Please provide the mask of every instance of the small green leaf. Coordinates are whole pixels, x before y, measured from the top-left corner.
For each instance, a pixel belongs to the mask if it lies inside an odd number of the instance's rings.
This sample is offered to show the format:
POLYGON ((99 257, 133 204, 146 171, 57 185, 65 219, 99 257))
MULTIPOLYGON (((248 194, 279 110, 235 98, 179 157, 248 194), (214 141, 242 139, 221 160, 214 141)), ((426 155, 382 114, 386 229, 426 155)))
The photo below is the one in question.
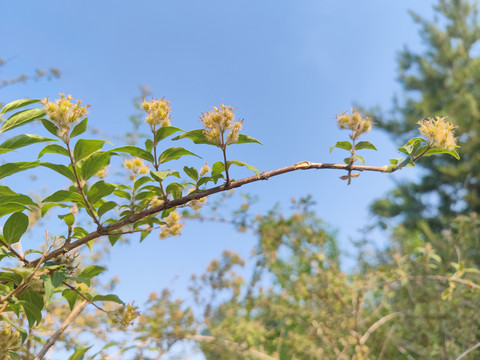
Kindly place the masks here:
POLYGON ((97 211, 99 217, 100 217, 106 213, 107 211, 111 210, 117 206, 119 205, 116 202, 112 201, 108 201, 100 206, 97 211))
POLYGON ((116 186, 112 184, 106 183, 105 181, 101 180, 100 180, 90 187, 90 188, 87 193, 87 197, 88 201, 92 204, 94 204, 99 200, 111 194, 115 190, 116 186))
POLYGON ((169 175, 170 171, 171 170, 165 170, 163 171, 150 171, 150 174, 154 180, 161 182, 162 181, 169 175))
POLYGON ((176 127, 170 126, 165 126, 161 128, 156 132, 154 140, 155 144, 157 144, 162 140, 171 135, 179 131, 185 131, 181 129, 176 127))
POLYGON ((145 142, 145 145, 146 151, 150 153, 153 148, 154 145, 152 140, 151 139, 147 139, 145 142))
POLYGON ((76 346, 75 348, 75 352, 67 359, 70 360, 83 360, 87 351, 94 345, 88 347, 76 346))
POLYGON ((349 151, 352 149, 352 145, 350 142, 346 141, 338 141, 334 146, 330 147, 330 153, 334 148, 338 148, 343 149, 349 151))
POLYGON ((148 182, 150 182, 153 180, 149 177, 147 176, 143 176, 141 177, 135 181, 134 186, 135 189, 137 189, 141 187, 143 185, 148 182))
POLYGON ((106 141, 99 140, 87 139, 79 139, 76 143, 75 145, 74 152, 73 151, 75 161, 79 162, 78 161, 83 159, 87 157, 96 151, 101 149, 106 141))
POLYGON ((94 153, 86 159, 83 163, 81 167, 81 174, 83 180, 88 180, 93 176, 100 170, 105 167, 109 165, 111 156, 115 154, 114 153, 102 151, 99 151, 94 153))
POLYGON ((257 143, 263 145, 260 141, 254 138, 244 134, 239 134, 238 140, 231 144, 236 144, 253 143, 257 143))
POLYGON ((130 146, 125 146, 117 148, 110 150, 113 152, 127 153, 135 157, 137 157, 150 162, 151 163, 155 162, 154 161, 154 156, 149 152, 138 147, 129 145, 130 146))
POLYGON ((173 147, 168 149, 167 149, 160 155, 158 160, 160 164, 173 160, 179 159, 181 157, 187 155, 191 155, 199 157, 199 156, 181 147, 173 147))
POLYGON ((75 304, 78 297, 78 294, 74 291, 70 289, 65 289, 64 291, 63 289, 62 295, 67 301, 71 310, 73 310, 75 304))
POLYGON ((41 121, 46 130, 55 136, 59 137, 58 136, 59 128, 54 124, 50 121, 46 119, 41 119, 41 121))
POLYGON ((16 100, 5 105, 0 112, 0 116, 6 113, 17 109, 23 107, 36 103, 40 102, 42 100, 36 99, 19 99, 21 100, 16 100))
POLYGON ((8 150, 12 150, 16 149, 33 144, 41 142, 56 141, 56 140, 36 135, 30 134, 22 134, 13 137, 0 144, 0 150, 6 149, 8 150))
POLYGON ((35 161, 33 162, 25 162, 7 163, 3 165, 0 166, 0 179, 25 170, 37 167, 41 164, 35 161))
POLYGON ((212 177, 215 176, 219 175, 225 171, 225 167, 223 163, 221 162, 217 162, 213 164, 211 172, 212 177))
POLYGON ((88 118, 85 118, 79 123, 75 126, 70 134, 70 138, 72 138, 81 134, 85 132, 87 128, 88 118))
POLYGON ((78 203, 79 202, 83 203, 83 199, 81 195, 75 192, 70 191, 66 190, 60 190, 42 200, 43 203, 52 202, 74 202, 78 203))
POLYGON ((199 175, 197 169, 193 167, 189 167, 185 166, 183 169, 184 171, 187 175, 188 176, 195 181, 199 181, 198 180, 199 175))
POLYGON ((170 183, 166 188, 167 195, 168 194, 172 194, 173 198, 176 199, 181 198, 182 196, 183 187, 179 184, 174 182, 172 183, 170 183))
POLYGON ((78 276, 78 277, 82 277, 84 278, 91 279, 96 276, 100 274, 106 270, 106 268, 104 267, 99 266, 95 265, 88 265, 78 276))
POLYGON ((43 281, 45 293, 45 304, 48 305, 54 293, 54 287, 52 283, 52 278, 49 276, 45 274, 44 273, 41 277, 43 281))
POLYGON ((28 216, 20 212, 16 212, 11 215, 7 220, 3 228, 3 235, 6 243, 9 245, 13 244, 19 241, 21 237, 26 231, 28 227, 29 221, 28 216))
POLYGON ((59 218, 64 220, 67 225, 67 226, 71 227, 74 223, 75 222, 75 218, 73 214, 72 213, 68 213, 64 215, 58 215, 59 218))
POLYGON ((458 153, 454 150, 449 150, 442 148, 431 148, 433 149, 429 149, 423 156, 430 156, 440 154, 448 154, 454 157, 458 160, 460 159, 460 157, 458 153))
POLYGON ((28 321, 30 327, 33 327, 35 323, 40 323, 42 316, 41 312, 42 312, 44 305, 43 297, 38 293, 30 289, 27 290, 20 294, 18 297, 27 317, 28 321))
POLYGON ((59 164, 55 164, 46 162, 39 163, 41 166, 49 168, 73 181, 71 182, 76 182, 75 176, 71 167, 68 167, 64 165, 59 164))
POLYGON ((259 172, 256 167, 253 166, 237 160, 233 160, 231 161, 227 161, 227 166, 229 166, 232 164, 239 166, 244 166, 248 168, 248 169, 256 173, 257 178, 259 178, 259 172))
POLYGON ((46 146, 39 152, 38 159, 40 159, 44 154, 49 153, 53 153, 63 155, 68 157, 69 156, 68 151, 67 149, 59 145, 55 144, 51 144, 46 146))
POLYGON ((353 159, 359 161, 360 163, 365 164, 365 159, 360 155, 357 155, 353 156, 353 159))
POLYGON ((366 149, 377 150, 377 148, 371 143, 367 141, 361 141, 355 145, 356 150, 366 149))
POLYGON ((120 304, 124 304, 124 303, 117 295, 111 294, 107 294, 109 295, 95 295, 92 299, 93 302, 98 301, 107 301, 114 302, 120 304))
POLYGON ((191 140, 196 144, 205 144, 217 146, 216 144, 208 140, 205 136, 204 130, 202 129, 199 129, 195 130, 189 131, 179 135, 174 138, 171 139, 174 140, 179 140, 185 138, 187 138, 191 140))
POLYGON ((45 115, 45 111, 42 109, 27 109, 29 110, 24 110, 16 113, 9 117, 3 124, 0 129, 0 133, 4 132, 23 125, 33 121, 41 118, 45 115))

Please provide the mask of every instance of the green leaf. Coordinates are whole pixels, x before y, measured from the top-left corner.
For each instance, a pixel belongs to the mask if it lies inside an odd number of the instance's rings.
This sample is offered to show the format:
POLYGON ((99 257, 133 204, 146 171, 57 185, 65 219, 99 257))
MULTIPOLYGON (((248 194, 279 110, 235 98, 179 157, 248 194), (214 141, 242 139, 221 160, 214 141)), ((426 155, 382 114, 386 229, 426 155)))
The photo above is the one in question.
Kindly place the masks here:
POLYGON ((116 202, 112 201, 108 201, 100 206, 97 211, 98 216, 100 217, 108 211, 111 210, 117 206, 119 205, 116 202))
POLYGON ((167 149, 160 155, 158 160, 160 164, 173 160, 179 159, 181 157, 187 155, 191 155, 196 156, 200 158, 201 157, 181 147, 173 147, 168 149, 167 149))
POLYGON ((74 223, 75 222, 75 218, 73 214, 72 213, 68 213, 64 215, 58 215, 59 218, 64 220, 67 225, 67 226, 71 227, 74 223))
POLYGON ((2 203, 2 204, 0 207, 0 217, 4 216, 8 214, 13 213, 24 211, 27 208, 24 206, 19 204, 13 203, 2 203))
POLYGON ((51 277, 45 274, 44 273, 41 277, 43 281, 45 292, 45 304, 48 305, 54 293, 54 288, 51 277))
POLYGON ((116 186, 112 184, 106 183, 102 180, 100 181, 99 181, 93 185, 91 187, 88 191, 87 196, 88 201, 92 204, 95 204, 98 200, 111 194, 115 190, 116 186))
POLYGON ((353 156, 353 159, 359 161, 360 163, 365 164, 365 159, 360 155, 357 155, 353 156))
POLYGON ((256 173, 257 178, 259 178, 259 172, 256 167, 253 166, 237 160, 233 160, 231 161, 227 161, 227 165, 229 168, 231 164, 239 166, 244 166, 248 168, 248 169, 256 173))
POLYGON ((36 103, 40 102, 42 100, 36 99, 20 99, 9 103, 4 106, 0 112, 0 116, 6 113, 17 109, 23 107, 36 103))
POLYGON ((414 154, 422 142, 428 142, 422 138, 417 137, 411 139, 403 146, 398 148, 399 151, 408 155, 410 155, 414 154))
POLYGON ((115 154, 109 152, 100 151, 93 154, 88 158, 84 162, 81 167, 82 180, 88 180, 93 176, 100 170, 105 167, 109 165, 111 156, 115 154))
POLYGON ((98 301, 109 301, 114 302, 120 304, 124 304, 124 303, 117 295, 111 294, 107 294, 109 295, 97 295, 92 298, 92 300, 93 302, 98 301))
POLYGON ((24 110, 16 113, 9 117, 3 124, 0 129, 0 133, 4 132, 23 125, 33 121, 41 118, 45 115, 45 111, 42 109, 27 109, 29 110, 24 110))
POLYGON ((64 291, 63 289, 62 295, 67 301, 71 310, 73 310, 75 304, 78 297, 78 294, 74 291, 70 289, 65 289, 64 291))
POLYGON ((153 180, 149 177, 147 176, 143 176, 141 177, 135 181, 134 186, 135 189, 137 189, 141 187, 143 185, 148 182, 150 182, 153 180))
POLYGON ((27 290, 20 294, 18 297, 27 317, 28 321, 30 327, 33 327, 35 323, 40 323, 42 316, 41 311, 43 310, 44 304, 43 297, 38 293, 28 288, 27 290))
POLYGON ((20 212, 16 212, 11 215, 7 220, 3 228, 3 235, 6 243, 9 245, 13 244, 19 241, 21 237, 26 231, 28 227, 29 221, 28 216, 20 212))
POLYGON ((91 279, 96 276, 105 271, 106 269, 107 268, 95 265, 89 265, 77 276, 79 277, 83 277, 89 279, 91 279))
POLYGON ((73 182, 76 182, 75 176, 71 167, 68 167, 64 165, 59 164, 55 164, 46 162, 39 163, 39 165, 49 168, 62 175, 66 177, 73 182))
POLYGON ((152 140, 151 139, 147 139, 145 142, 145 147, 147 152, 151 152, 151 149, 152 151, 154 145, 152 140))
POLYGON ((0 152, 4 149, 9 151, 40 142, 57 141, 53 139, 47 138, 41 136, 29 134, 22 134, 13 137, 7 140, 0 145, 0 152))
POLYGON ((41 121, 46 130, 55 136, 59 137, 58 136, 58 133, 59 129, 55 124, 50 121, 46 119, 41 119, 41 121))
POLYGON ((441 148, 431 148, 433 149, 429 149, 423 156, 430 156, 440 154, 448 154, 454 157, 458 160, 460 159, 460 157, 458 153, 454 150, 449 150, 441 148))
POLYGON ((173 182, 175 183, 170 183, 166 188, 166 193, 168 194, 172 194, 173 198, 176 199, 181 198, 182 196, 183 188, 180 184, 173 182))
POLYGON ((138 147, 129 145, 130 146, 125 146, 117 148, 110 150, 113 152, 127 153, 135 157, 137 157, 150 162, 150 163, 154 163, 154 158, 152 154, 149 152, 138 147))
POLYGON ((202 129, 199 129, 195 130, 189 131, 179 135, 174 138, 171 139, 174 140, 179 140, 185 138, 187 138, 191 140, 196 144, 205 144, 217 146, 219 146, 210 141, 205 137, 204 130, 202 129))
POLYGON ((79 123, 75 126, 70 134, 70 138, 72 138, 81 134, 85 132, 87 128, 87 126, 88 118, 85 118, 79 123))
POLYGON ((0 179, 25 170, 37 167, 41 164, 35 161, 33 162, 25 162, 7 163, 3 165, 0 166, 0 179))
POLYGON ((75 161, 79 162, 78 161, 83 159, 89 156, 89 155, 102 148, 105 142, 105 141, 100 140, 86 139, 79 139, 76 143, 75 145, 74 152, 73 151, 75 161))
POLYGON ((199 181, 198 180, 199 175, 197 169, 193 167, 189 167, 185 166, 183 169, 184 171, 187 175, 188 176, 195 181, 199 181))
POLYGON ((366 149, 377 150, 377 148, 371 143, 367 141, 361 141, 355 145, 356 150, 366 149))
POLYGON ((150 174, 154 180, 161 182, 162 181, 169 175, 170 171, 171 170, 165 170, 163 171, 150 171, 150 174))
POLYGON ((78 346, 75 348, 75 352, 67 359, 69 360, 83 360, 87 351, 94 345, 87 347, 78 346))
POLYGON ((334 146, 330 147, 329 153, 330 151, 331 153, 334 148, 338 148, 343 149, 349 151, 352 149, 352 144, 348 141, 338 141, 334 146))
POLYGON ((238 140, 231 144, 236 144, 253 143, 257 143, 263 145, 260 141, 254 138, 244 134, 239 134, 238 140))
POLYGON ((26 195, 21 194, 17 193, 12 190, 7 186, 0 185, 0 204, 10 203, 16 203, 24 205, 38 206, 31 198, 26 195))
POLYGON ((68 157, 69 156, 68 151, 67 149, 59 145, 55 144, 51 144, 46 146, 39 152, 38 159, 40 159, 43 155, 47 153, 51 153, 60 154, 68 157))
POLYGON ((81 195, 75 192, 70 191, 66 190, 60 190, 42 200, 43 203, 50 202, 79 202, 83 203, 83 199, 81 195))
POLYGON ((155 144, 157 144, 162 140, 171 135, 179 131, 185 131, 181 129, 176 127, 168 126, 166 126, 161 128, 156 132, 154 140, 155 144))
POLYGON ((110 244, 113 246, 114 246, 116 242, 120 239, 121 235, 110 235, 108 236, 110 244))
POLYGON ((217 162, 213 164, 211 172, 212 177, 219 175, 225 171, 225 167, 223 163, 221 162, 217 162))

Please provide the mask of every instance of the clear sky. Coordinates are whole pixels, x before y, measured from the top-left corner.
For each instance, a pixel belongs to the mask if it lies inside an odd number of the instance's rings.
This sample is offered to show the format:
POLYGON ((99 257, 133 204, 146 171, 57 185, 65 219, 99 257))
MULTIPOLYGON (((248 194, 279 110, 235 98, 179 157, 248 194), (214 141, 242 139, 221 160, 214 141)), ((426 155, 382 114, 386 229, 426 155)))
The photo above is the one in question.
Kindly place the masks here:
MULTIPOLYGON (((422 49, 418 29, 406 11, 411 9, 430 18, 432 0, 407 0, 397 1, 367 0, 312 0, 290 1, 283 0, 125 1, 1 1, 0 33, 2 48, 0 56, 8 61, 0 75, 7 78, 39 68, 59 67, 63 75, 59 80, 34 82, 0 89, 0 102, 5 103, 18 98, 55 98, 59 92, 65 92, 92 105, 88 123, 115 139, 131 129, 128 117, 133 111, 132 98, 139 95, 139 86, 150 86, 155 97, 167 97, 173 108, 172 125, 185 129, 200 128, 199 116, 206 110, 223 103, 235 107, 239 118, 245 118, 244 132, 262 141, 264 145, 239 145, 232 148, 230 157, 254 165, 261 171, 287 166, 303 160, 319 162, 341 162, 345 154, 339 149, 329 155, 328 148, 338 140, 347 140, 348 134, 336 129, 334 116, 356 103, 366 107, 378 105, 388 111, 394 93, 402 94, 396 80, 396 55, 406 43, 412 49, 422 49)), ((114 249, 109 274, 118 274, 122 279, 118 292, 126 301, 145 299, 149 292, 169 286, 176 273, 181 276, 173 285, 182 296, 189 274, 202 272, 209 261, 228 248, 247 255, 252 243, 252 236, 239 234, 224 225, 188 223, 181 237, 161 241, 154 235, 139 245, 114 249)), ((348 187, 338 178, 343 173, 330 170, 299 172, 257 183, 240 190, 260 197, 255 211, 264 212, 276 203, 288 210, 290 198, 312 194, 317 203, 315 210, 338 234, 341 247, 348 250, 350 238, 360 237, 358 230, 369 220, 368 205, 398 182, 415 175, 408 169, 390 176, 376 173, 364 173, 348 187)), ((368 165, 385 165, 391 157, 399 157, 394 141, 375 131, 364 137, 378 146, 379 153, 363 151, 368 165)), ((220 154, 186 141, 181 145, 199 154, 210 163, 220 160, 220 154)), ((240 169, 233 177, 238 178, 251 174, 240 169)), ((114 145, 123 145, 117 138, 114 145)))

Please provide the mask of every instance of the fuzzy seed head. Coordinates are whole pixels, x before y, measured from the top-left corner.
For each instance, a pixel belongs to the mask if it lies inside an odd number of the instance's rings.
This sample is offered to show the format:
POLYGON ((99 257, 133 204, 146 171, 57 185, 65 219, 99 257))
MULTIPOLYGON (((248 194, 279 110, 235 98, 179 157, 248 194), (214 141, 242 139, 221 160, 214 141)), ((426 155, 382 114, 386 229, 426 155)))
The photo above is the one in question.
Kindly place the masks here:
POLYGON ((448 150, 452 150, 458 147, 457 142, 457 138, 454 134, 454 129, 458 127, 454 125, 446 120, 447 117, 438 117, 424 119, 418 122, 419 128, 420 133, 427 138, 434 147, 442 148, 448 150))
POLYGON ((170 126, 170 115, 171 109, 168 101, 164 98, 159 99, 152 99, 148 101, 143 98, 142 107, 147 113, 146 119, 147 123, 151 126, 153 132, 159 127, 170 126))
POLYGON ((210 170, 210 168, 206 162, 205 163, 200 170, 199 174, 200 176, 201 177, 202 177, 207 174, 210 170))
POLYGON ((162 226, 162 230, 159 235, 161 239, 164 239, 170 236, 178 236, 181 234, 181 230, 185 224, 180 222, 181 216, 177 211, 172 211, 167 217, 163 219, 165 221, 165 225, 162 226))
POLYGON ((90 105, 82 106, 79 99, 75 104, 74 98, 70 95, 60 94, 60 99, 50 102, 47 97, 40 102, 44 105, 44 109, 50 119, 58 126, 59 130, 57 135, 65 141, 68 141, 68 137, 71 126, 87 115, 90 105))
POLYGON ((242 127, 243 120, 235 122, 235 115, 231 106, 221 104, 220 107, 213 107, 213 109, 202 114, 201 119, 205 128, 204 133, 207 139, 218 146, 223 147, 235 143, 238 139, 238 133, 242 127), (230 131, 225 139, 225 132, 229 130, 230 131))
POLYGON ((363 115, 352 108, 351 113, 343 112, 335 117, 337 124, 340 129, 347 129, 352 130, 351 138, 357 138, 362 134, 370 131, 372 127, 373 121, 370 117, 363 117, 363 115))
POLYGON ((133 158, 128 160, 124 160, 124 167, 131 171, 130 176, 129 176, 132 181, 134 179, 139 175, 149 174, 150 167, 144 163, 142 159, 138 158, 133 158))
POLYGON ((21 350, 22 346, 22 341, 21 336, 19 332, 14 330, 9 326, 2 326, 0 329, 0 359, 11 360, 15 359, 8 354, 11 353, 17 353, 21 350))

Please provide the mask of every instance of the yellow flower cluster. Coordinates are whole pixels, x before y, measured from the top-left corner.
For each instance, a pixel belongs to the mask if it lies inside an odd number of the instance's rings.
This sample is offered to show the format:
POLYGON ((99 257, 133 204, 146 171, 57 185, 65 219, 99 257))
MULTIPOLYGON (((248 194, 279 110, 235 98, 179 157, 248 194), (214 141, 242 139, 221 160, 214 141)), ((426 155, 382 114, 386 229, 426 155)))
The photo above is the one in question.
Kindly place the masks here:
POLYGON ((373 121, 370 117, 363 117, 361 113, 357 112, 356 110, 352 108, 351 114, 347 114, 347 112, 342 112, 341 115, 337 115, 335 118, 340 129, 348 129, 352 130, 352 138, 356 138, 365 133, 370 131, 372 127, 373 121))
POLYGON ((178 213, 177 211, 172 211, 167 217, 163 219, 165 221, 166 225, 163 226, 160 235, 159 235, 161 239, 165 239, 169 236, 178 236, 181 234, 181 230, 185 224, 180 222, 181 217, 178 213))
POLYGON ((171 111, 169 103, 165 98, 161 98, 157 100, 154 99, 147 101, 143 98, 142 107, 148 114, 146 118, 147 123, 152 127, 152 130, 155 130, 156 125, 160 125, 160 127, 166 126, 170 126, 170 111, 171 111))
POLYGON ((436 118, 430 118, 424 119, 418 122, 419 128, 420 133, 425 136, 434 147, 441 148, 448 150, 452 150, 457 147, 457 139, 454 135, 454 130, 457 126, 453 125, 453 124, 446 121, 446 117, 441 117, 437 116, 436 118))
POLYGON ((6 326, 0 329, 0 359, 8 360, 12 360, 15 358, 12 356, 8 353, 18 353, 22 346, 22 341, 20 333, 17 331, 12 330, 11 326, 6 326))
POLYGON ((132 324, 135 319, 140 315, 137 305, 136 307, 132 301, 132 303, 125 305, 118 309, 110 313, 110 317, 112 322, 122 327, 126 327, 132 324))
POLYGON ((208 140, 223 148, 228 145, 234 143, 238 140, 238 132, 241 130, 243 121, 234 122, 235 115, 231 106, 222 105, 219 108, 214 106, 212 111, 207 111, 201 115, 201 119, 205 128, 204 133, 208 140), (226 130, 230 130, 226 138, 224 137, 226 130))
POLYGON ((134 180, 138 175, 141 175, 148 174, 150 167, 144 163, 142 159, 138 158, 133 158, 128 160, 124 160, 124 167, 130 170, 131 172, 130 176, 130 180, 134 180))
POLYGON ((57 135, 65 141, 68 141, 68 136, 71 125, 75 123, 87 115, 90 105, 82 106, 79 99, 75 104, 74 99, 71 95, 60 94, 60 99, 58 99, 53 102, 49 102, 47 97, 41 101, 44 107, 44 109, 50 119, 58 126, 59 130, 57 135))

